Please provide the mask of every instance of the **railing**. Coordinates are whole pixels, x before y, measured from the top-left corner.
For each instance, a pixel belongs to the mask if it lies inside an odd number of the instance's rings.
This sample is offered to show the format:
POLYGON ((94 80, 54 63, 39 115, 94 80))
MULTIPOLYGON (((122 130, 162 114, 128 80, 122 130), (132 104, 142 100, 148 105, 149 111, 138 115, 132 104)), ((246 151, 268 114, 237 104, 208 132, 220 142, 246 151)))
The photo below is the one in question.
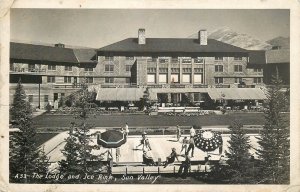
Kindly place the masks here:
POLYGON ((81 84, 53 84, 53 87, 51 88, 56 89, 80 89, 82 87, 81 84))
POLYGON ((27 73, 45 73, 46 71, 46 69, 34 68, 14 68, 9 70, 11 71, 9 72, 13 72, 24 73, 22 72, 27 73))
POLYGON ((215 88, 230 88, 230 85, 215 85, 215 88))
POLYGON ((238 85, 238 88, 255 88, 255 85, 238 85))

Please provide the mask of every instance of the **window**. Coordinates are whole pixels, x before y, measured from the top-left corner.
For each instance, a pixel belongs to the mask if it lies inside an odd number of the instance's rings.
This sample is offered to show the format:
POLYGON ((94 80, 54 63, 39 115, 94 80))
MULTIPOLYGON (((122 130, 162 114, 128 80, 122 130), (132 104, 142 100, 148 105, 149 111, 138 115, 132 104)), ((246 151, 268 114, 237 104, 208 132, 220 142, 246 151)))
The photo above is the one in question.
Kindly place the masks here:
POLYGON ((134 60, 134 57, 126 57, 126 60, 134 60))
POLYGON ((61 93, 61 98, 64 98, 65 97, 65 93, 61 93))
POLYGON ((221 77, 216 77, 215 80, 215 84, 222 84, 223 82, 223 78, 221 77))
POLYGON ((203 72, 203 68, 194 68, 194 73, 202 73, 203 72))
POLYGON ((242 72, 242 65, 234 65, 234 72, 242 72))
POLYGON ((223 65, 215 65, 215 72, 223 72, 223 65))
POLYGON ((156 80, 156 75, 154 74, 148 74, 147 77, 147 83, 155 83, 156 82, 155 78, 156 80))
POLYGON ((242 78, 238 77, 240 78, 235 78, 235 83, 241 83, 242 82, 242 78))
POLYGON ((65 66, 65 71, 72 71, 72 66, 65 66))
POLYGON ((159 63, 168 63, 169 59, 168 61, 168 58, 159 58, 159 63))
POLYGON ((56 69, 56 65, 48 65, 48 70, 50 70, 55 71, 56 69))
POLYGON ((55 76, 47 76, 47 82, 50 83, 55 83, 55 76))
POLYGON ((262 68, 256 68, 255 67, 254 72, 262 72, 262 68))
POLYGON ((177 58, 171 58, 171 62, 174 63, 178 63, 179 61, 179 59, 177 58))
POLYGON ((93 68, 89 68, 91 67, 87 68, 84 68, 84 71, 88 72, 92 72, 93 70, 93 68))
POLYGON ((200 83, 202 83, 202 74, 195 74, 194 77, 194 83, 202 84, 200 83))
POLYGON ((201 101, 200 93, 194 93, 194 101, 201 101))
POLYGON ((159 72, 162 73, 168 73, 168 68, 159 68, 159 72))
POLYGON ((105 60, 113 60, 113 56, 105 56, 105 60))
POLYGON ((114 83, 114 78, 110 77, 106 77, 105 79, 105 83, 114 83))
POLYGON ((241 61, 242 59, 242 57, 234 57, 234 60, 237 61, 241 61))
POLYGON ((48 95, 44 95, 44 102, 48 102, 49 100, 49 96, 48 95))
POLYGON ((182 69, 183 73, 191 73, 192 69, 190 68, 184 68, 182 69))
POLYGON ((71 77, 69 76, 65 76, 64 79, 64 83, 71 83, 71 77))
POLYGON ((204 63, 204 58, 202 57, 198 57, 194 59, 194 63, 204 63))
POLYGON ((86 79, 86 83, 93 83, 93 77, 87 77, 86 79))
POLYGON ((182 58, 182 63, 191 63, 191 58, 189 57, 184 57, 186 58, 182 58))
POLYGON ((262 83, 263 81, 261 77, 256 77, 258 78, 254 78, 254 83, 262 83))
POLYGON ((214 58, 216 59, 214 60, 219 61, 223 61, 223 57, 220 57, 218 56, 214 58))
POLYGON ((33 95, 28 95, 28 100, 31 104, 33 101, 33 95))
POLYGON ((130 72, 131 71, 131 67, 133 66, 130 65, 126 65, 126 72, 130 72))
POLYGON ((159 83, 167 83, 167 74, 159 74, 159 83))
POLYGON ((171 74, 171 83, 179 83, 179 74, 171 74))
POLYGON ((34 71, 35 69, 35 64, 28 64, 28 71, 34 71))
POLYGON ((182 82, 185 83, 191 83, 191 75, 189 74, 183 74, 182 77, 182 82))
POLYGON ((156 73, 156 68, 147 68, 147 72, 150 73, 156 73))
POLYGON ((177 68, 171 68, 171 72, 174 73, 179 73, 179 70, 181 69, 177 68))
POLYGON ((113 72, 114 70, 114 65, 105 65, 105 72, 113 72))

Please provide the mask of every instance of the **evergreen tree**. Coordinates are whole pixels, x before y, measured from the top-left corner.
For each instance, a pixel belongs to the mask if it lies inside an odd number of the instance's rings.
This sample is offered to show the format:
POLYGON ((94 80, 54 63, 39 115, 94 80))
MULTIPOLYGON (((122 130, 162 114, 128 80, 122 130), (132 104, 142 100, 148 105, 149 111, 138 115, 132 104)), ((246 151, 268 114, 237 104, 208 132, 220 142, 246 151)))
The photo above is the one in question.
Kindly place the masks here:
POLYGON ((10 137, 10 145, 9 158, 10 177, 11 181, 16 182, 31 182, 35 180, 29 177, 34 173, 45 174, 48 168, 48 160, 46 156, 43 151, 39 149, 35 142, 36 130, 32 126, 32 112, 30 104, 26 100, 26 95, 20 80, 17 86, 16 91, 14 97, 11 110, 11 115, 12 119, 16 122, 16 127, 18 127, 20 131, 14 132, 10 137))
POLYGON ((251 157, 251 155, 249 151, 251 148, 249 136, 247 136, 245 132, 242 128, 243 127, 240 123, 234 122, 233 126, 230 127, 231 132, 230 139, 228 142, 229 143, 228 152, 226 150, 226 155, 228 158, 227 162, 229 166, 228 167, 227 171, 229 175, 229 179, 231 183, 252 183, 253 181, 252 175, 251 171, 253 171, 253 165, 250 161, 251 157))
POLYGON ((88 123, 88 118, 90 111, 90 102, 92 102, 94 98, 93 92, 88 92, 88 87, 84 82, 81 89, 78 93, 76 98, 75 105, 77 108, 75 118, 78 122, 72 122, 71 125, 68 138, 65 139, 66 143, 65 147, 62 151, 66 159, 59 161, 61 172, 65 174, 80 174, 87 173, 93 171, 93 167, 87 163, 90 161, 97 159, 97 156, 93 155, 92 152, 93 149, 98 149, 98 146, 92 144, 92 138, 95 135, 90 133, 90 129, 93 127, 88 123))
POLYGON ((257 152, 261 160, 260 164, 261 174, 261 182, 268 183, 279 184, 288 183, 289 181, 290 154, 289 129, 289 124, 288 120, 284 118, 282 112, 286 107, 288 100, 285 93, 281 91, 282 80, 278 76, 273 77, 272 84, 268 87, 267 98, 267 109, 265 112, 265 124, 258 140, 260 146, 257 152))

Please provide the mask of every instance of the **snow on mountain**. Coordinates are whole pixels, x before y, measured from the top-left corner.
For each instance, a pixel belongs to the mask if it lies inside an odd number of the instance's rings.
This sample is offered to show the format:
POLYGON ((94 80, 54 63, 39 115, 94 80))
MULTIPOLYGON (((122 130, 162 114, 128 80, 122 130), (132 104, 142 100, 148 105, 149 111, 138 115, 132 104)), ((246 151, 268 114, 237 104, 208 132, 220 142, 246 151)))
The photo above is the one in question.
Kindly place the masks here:
MULTIPOLYGON (((249 50, 266 50, 271 49, 272 46, 270 44, 257 39, 249 35, 245 34, 238 33, 234 31, 227 27, 225 27, 213 31, 210 33, 209 34, 208 38, 215 39, 220 41, 226 43, 239 47, 249 50)), ((198 38, 197 32, 196 34, 191 35, 190 38, 198 38)))

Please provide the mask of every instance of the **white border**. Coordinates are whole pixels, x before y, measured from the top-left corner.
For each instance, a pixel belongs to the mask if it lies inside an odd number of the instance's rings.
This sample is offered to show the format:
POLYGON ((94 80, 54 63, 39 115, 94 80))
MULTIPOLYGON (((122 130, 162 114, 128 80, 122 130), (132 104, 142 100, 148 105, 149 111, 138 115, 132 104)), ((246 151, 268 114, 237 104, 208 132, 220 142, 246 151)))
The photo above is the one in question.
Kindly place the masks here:
POLYGON ((1 53, 0 58, 1 62, 0 69, 0 102, 1 121, 0 138, 0 191, 29 191, 33 192, 38 191, 100 191, 151 191, 159 189, 165 191, 224 191, 299 191, 300 187, 300 179, 299 175, 300 167, 299 142, 300 138, 299 113, 300 109, 299 84, 300 77, 299 73, 300 57, 300 0, 253 0, 249 1, 245 0, 213 0, 209 1, 203 0, 192 0, 188 1, 178 0, 100 0, 97 1, 93 0, 49 0, 45 1, 37 0, 17 0, 14 2, 11 0, 2 0, 0 3, 0 33, 1 53), (103 8, 116 8, 155 9, 159 8, 170 9, 261 9, 290 9, 291 17, 290 21, 291 31, 291 114, 291 185, 165 185, 107 185, 103 184, 95 185, 57 185, 53 184, 43 185, 8 184, 8 108, 9 96, 8 92, 9 62, 9 46, 10 32, 9 23, 10 19, 9 12, 9 6, 13 3, 12 8, 75 8, 82 9, 88 8, 92 9, 103 8))

